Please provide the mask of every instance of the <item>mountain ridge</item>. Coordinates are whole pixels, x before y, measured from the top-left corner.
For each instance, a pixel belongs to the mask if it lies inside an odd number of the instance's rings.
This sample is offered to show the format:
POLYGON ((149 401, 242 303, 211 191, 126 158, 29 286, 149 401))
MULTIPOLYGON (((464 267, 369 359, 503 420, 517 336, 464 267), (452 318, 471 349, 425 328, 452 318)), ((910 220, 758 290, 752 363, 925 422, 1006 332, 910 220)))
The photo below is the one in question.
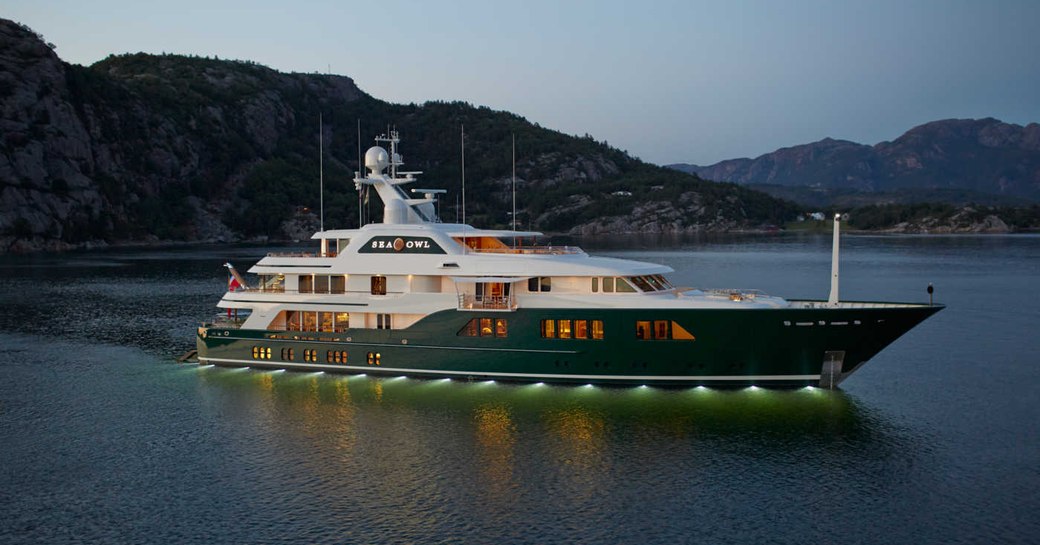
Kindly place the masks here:
POLYGON ((807 144, 785 147, 757 157, 725 160, 706 166, 678 163, 666 166, 685 172, 693 173, 710 180, 727 181, 750 186, 804 186, 828 190, 851 190, 868 193, 908 190, 955 190, 1040 201, 1040 124, 1016 125, 991 118, 937 120, 913 127, 894 140, 871 145, 827 138, 807 144))

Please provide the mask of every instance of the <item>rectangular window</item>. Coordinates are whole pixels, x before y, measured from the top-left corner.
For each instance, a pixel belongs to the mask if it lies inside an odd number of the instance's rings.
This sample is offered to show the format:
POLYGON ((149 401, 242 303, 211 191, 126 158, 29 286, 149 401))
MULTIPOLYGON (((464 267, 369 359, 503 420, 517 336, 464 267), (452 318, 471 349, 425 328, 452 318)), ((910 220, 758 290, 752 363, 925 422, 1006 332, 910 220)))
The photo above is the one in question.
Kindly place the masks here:
POLYGON ((651 339, 651 321, 636 321, 636 335, 637 339, 643 340, 647 340, 651 339))
POLYGON ((587 320, 574 320, 574 337, 577 339, 587 339, 588 335, 587 320))
POLYGON ((658 340, 662 340, 669 339, 669 322, 665 320, 655 320, 654 323, 654 338, 658 340))
POLYGON ((615 277, 616 283, 616 292, 621 293, 635 293, 636 291, 632 286, 625 278, 615 277))
POLYGON ((386 295, 387 291, 387 281, 386 277, 380 276, 372 276, 371 279, 371 294, 376 295, 386 295))
POLYGON ((598 340, 602 340, 604 337, 604 326, 602 320, 592 320, 592 338, 598 340))
POLYGON ((528 292, 547 292, 551 291, 551 277, 533 277, 528 280, 528 292))
POLYGON ((329 293, 329 275, 315 275, 314 280, 314 293, 329 293))
POLYGON ((555 320, 541 320, 541 336, 544 338, 555 338, 555 320))
POLYGON ((596 294, 599 290, 599 277, 593 277, 591 280, 591 291, 596 294))
POLYGON ((505 319, 495 319, 495 337, 507 337, 507 325, 505 319))
POLYGON ((313 275, 299 275, 299 293, 313 293, 313 275))
POLYGON ((349 324, 349 313, 343 312, 337 312, 334 316, 334 326, 333 330, 336 332, 344 332, 348 330, 349 324))
POLYGON ((492 318, 480 318, 480 336, 493 336, 492 322, 492 318))
POLYGON ((301 312, 303 318, 303 322, 302 331, 317 331, 317 312, 301 312))
POLYGON ((330 293, 337 294, 341 294, 345 293, 345 276, 340 275, 330 276, 330 293))
POLYGON ((320 331, 325 332, 333 332, 333 312, 320 312, 319 317, 320 331))
POLYGON ((603 291, 605 293, 613 293, 615 284, 613 277, 602 277, 603 291))
POLYGON ((558 322, 559 338, 563 339, 567 339, 571 338, 572 334, 572 324, 571 320, 559 320, 558 322))
POLYGON ((300 313, 296 311, 286 311, 286 331, 301 331, 301 320, 300 313))
POLYGON ((391 314, 377 314, 377 329, 391 329, 391 314))

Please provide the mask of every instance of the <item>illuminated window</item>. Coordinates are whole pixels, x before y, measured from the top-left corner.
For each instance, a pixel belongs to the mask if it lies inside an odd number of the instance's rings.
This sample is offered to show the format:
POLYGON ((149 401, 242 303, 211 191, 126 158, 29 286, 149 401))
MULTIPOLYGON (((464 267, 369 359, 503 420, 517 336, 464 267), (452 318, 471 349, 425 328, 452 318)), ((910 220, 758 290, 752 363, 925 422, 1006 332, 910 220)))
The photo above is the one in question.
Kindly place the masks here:
POLYGON ((294 358, 293 348, 281 348, 281 359, 284 361, 292 361, 294 358))
POLYGON ((672 334, 672 339, 679 340, 689 340, 691 341, 696 340, 695 336, 676 322, 672 320, 671 324, 672 334))
POLYGON ((602 320, 592 320, 592 338, 598 340, 602 340, 604 337, 604 325, 602 320))
POLYGON ((386 295, 387 291, 387 281, 386 277, 380 276, 372 276, 371 279, 371 294, 376 295, 386 295))
POLYGON ((268 346, 265 350, 264 355, 264 359, 271 359, 272 355, 272 349, 268 346))
POLYGON ((304 349, 304 361, 309 362, 317 362, 317 349, 304 349))
POLYGON ((492 319, 488 318, 480 318, 480 336, 493 336, 492 319))
POLYGON ((366 356, 367 362, 368 365, 372 365, 375 363, 375 359, 374 354, 373 352, 368 352, 366 356))
POLYGON ((479 318, 473 318, 467 322, 465 326, 457 332, 457 336, 466 336, 473 337, 478 336, 479 332, 479 318))
POLYGON ((325 332, 333 332, 333 312, 320 312, 319 317, 320 331, 325 332))
POLYGON ((555 320, 541 320, 541 336, 544 338, 555 338, 555 320))
POLYGON ((572 334, 572 325, 571 320, 559 320, 558 322, 559 338, 563 339, 567 339, 571 338, 572 334))
POLYGON ((301 317, 299 312, 295 311, 286 311, 286 331, 301 331, 301 317))
POLYGON ((349 313, 343 312, 337 312, 334 316, 334 325, 333 330, 336 332, 343 332, 347 331, 349 324, 349 313))
POLYGON ((381 365, 381 355, 380 353, 376 353, 375 356, 375 364, 377 365, 381 365))
POLYGON ((507 337, 507 324, 505 319, 495 319, 495 337, 507 337))
POLYGON ((577 339, 587 339, 588 337, 587 320, 574 320, 574 337, 577 339))
POLYGON ((658 340, 669 339, 669 322, 664 320, 655 320, 654 323, 654 338, 658 340))
POLYGON ((651 322, 647 321, 636 321, 636 335, 637 339, 643 340, 647 340, 651 339, 651 322))
POLYGON ((255 359, 259 359, 259 347, 253 345, 252 350, 252 358, 255 359))
POLYGON ((302 316, 302 331, 317 331, 317 312, 301 312, 302 316))

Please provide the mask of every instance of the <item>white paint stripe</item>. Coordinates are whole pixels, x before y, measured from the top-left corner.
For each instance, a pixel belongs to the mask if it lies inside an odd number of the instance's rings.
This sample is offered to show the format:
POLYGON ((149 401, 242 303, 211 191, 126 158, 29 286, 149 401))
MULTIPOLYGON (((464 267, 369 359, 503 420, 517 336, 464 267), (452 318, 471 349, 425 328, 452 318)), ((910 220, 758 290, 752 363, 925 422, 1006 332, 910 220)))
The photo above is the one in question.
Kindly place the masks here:
POLYGON ((509 378, 567 379, 609 381, 686 381, 690 382, 701 381, 773 381, 796 380, 819 380, 821 375, 753 375, 749 376, 739 375, 703 376, 689 375, 665 376, 639 375, 589 375, 567 374, 542 374, 437 370, 398 368, 375 366, 357 366, 326 364, 276 362, 215 358, 200 358, 199 362, 218 362, 240 364, 251 367, 298 367, 337 370, 348 370, 368 373, 375 371, 408 374, 427 374, 461 376, 485 376, 509 378))

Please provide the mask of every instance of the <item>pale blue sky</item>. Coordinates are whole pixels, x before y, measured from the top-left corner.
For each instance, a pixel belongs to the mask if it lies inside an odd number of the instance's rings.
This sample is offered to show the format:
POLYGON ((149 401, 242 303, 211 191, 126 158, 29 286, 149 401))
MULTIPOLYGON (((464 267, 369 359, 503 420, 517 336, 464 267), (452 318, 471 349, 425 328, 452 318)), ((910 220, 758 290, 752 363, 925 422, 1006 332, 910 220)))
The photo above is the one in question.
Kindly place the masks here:
POLYGON ((423 102, 430 99, 459 100, 515 112, 541 125, 574 134, 589 133, 648 161, 711 163, 728 158, 752 156, 829 136, 871 144, 895 138, 915 124, 950 117, 994 117, 1019 124, 1040 121, 1040 1, 881 0, 855 3, 812 0, 688 2, 658 1, 466 1, 444 2, 399 1, 359 2, 318 0, 227 2, 190 0, 158 3, 121 0, 0 0, 0 15, 27 24, 57 46, 57 53, 68 62, 90 64, 113 52, 171 52, 253 60, 279 70, 303 72, 327 71, 352 77, 366 93, 392 102, 423 102))

